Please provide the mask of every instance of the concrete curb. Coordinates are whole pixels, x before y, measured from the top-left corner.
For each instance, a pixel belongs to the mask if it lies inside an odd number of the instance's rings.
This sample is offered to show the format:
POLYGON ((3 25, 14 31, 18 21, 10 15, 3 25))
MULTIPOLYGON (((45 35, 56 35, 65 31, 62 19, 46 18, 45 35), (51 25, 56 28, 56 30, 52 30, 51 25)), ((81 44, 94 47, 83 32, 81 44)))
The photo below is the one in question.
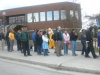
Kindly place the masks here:
POLYGON ((100 70, 91 70, 82 68, 70 67, 64 66, 61 64, 56 64, 58 65, 54 64, 50 64, 44 63, 33 61, 21 59, 8 57, 4 56, 0 56, 0 58, 14 61, 22 62, 30 64, 38 65, 47 67, 59 70, 68 71, 79 72, 86 73, 99 74, 100 74, 100 70))

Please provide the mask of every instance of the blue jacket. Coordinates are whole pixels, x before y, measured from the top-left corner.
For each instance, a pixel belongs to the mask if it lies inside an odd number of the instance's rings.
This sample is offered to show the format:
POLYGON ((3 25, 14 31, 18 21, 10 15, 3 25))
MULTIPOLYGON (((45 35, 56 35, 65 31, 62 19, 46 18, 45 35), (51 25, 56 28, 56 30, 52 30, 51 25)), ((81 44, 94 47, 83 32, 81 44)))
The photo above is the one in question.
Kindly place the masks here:
POLYGON ((35 41, 36 41, 36 33, 35 31, 32 35, 32 40, 35 41))
POLYGON ((16 40, 21 41, 21 33, 16 33, 16 40))

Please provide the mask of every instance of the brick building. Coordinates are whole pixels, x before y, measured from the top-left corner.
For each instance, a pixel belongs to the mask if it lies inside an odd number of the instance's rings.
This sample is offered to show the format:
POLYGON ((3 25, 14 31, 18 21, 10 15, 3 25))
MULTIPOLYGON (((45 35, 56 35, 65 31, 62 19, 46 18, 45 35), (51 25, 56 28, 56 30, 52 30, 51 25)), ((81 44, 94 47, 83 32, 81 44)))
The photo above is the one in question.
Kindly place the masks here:
POLYGON ((8 25, 27 25, 27 26, 29 30, 38 29, 45 29, 49 27, 53 28, 54 30, 57 26, 61 26, 63 28, 79 28, 79 30, 82 26, 80 25, 82 25, 81 22, 81 11, 80 4, 69 2, 60 2, 58 3, 54 3, 41 5, 31 6, 18 8, 3 10, 0 11, 0 24, 3 23, 1 24, 8 25))

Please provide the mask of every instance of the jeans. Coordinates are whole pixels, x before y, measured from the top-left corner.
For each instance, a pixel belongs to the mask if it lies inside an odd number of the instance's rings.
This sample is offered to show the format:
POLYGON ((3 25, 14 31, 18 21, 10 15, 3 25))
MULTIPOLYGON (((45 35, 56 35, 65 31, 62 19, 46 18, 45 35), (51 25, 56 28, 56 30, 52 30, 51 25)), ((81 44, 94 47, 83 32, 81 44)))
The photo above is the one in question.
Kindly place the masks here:
POLYGON ((37 53, 40 54, 41 54, 42 50, 42 46, 37 46, 37 53))
POLYGON ((71 40, 73 41, 71 41, 72 50, 72 54, 77 54, 75 53, 76 51, 76 41, 71 40))
POLYGON ((84 54, 84 51, 86 54, 86 40, 81 40, 82 46, 82 53, 80 54, 84 54))
POLYGON ((10 51, 13 51, 14 40, 9 40, 10 42, 10 51))
POLYGON ((48 56, 48 49, 44 49, 44 56, 48 56))
POLYGON ((68 54, 68 45, 67 47, 66 43, 64 43, 64 54, 68 54))

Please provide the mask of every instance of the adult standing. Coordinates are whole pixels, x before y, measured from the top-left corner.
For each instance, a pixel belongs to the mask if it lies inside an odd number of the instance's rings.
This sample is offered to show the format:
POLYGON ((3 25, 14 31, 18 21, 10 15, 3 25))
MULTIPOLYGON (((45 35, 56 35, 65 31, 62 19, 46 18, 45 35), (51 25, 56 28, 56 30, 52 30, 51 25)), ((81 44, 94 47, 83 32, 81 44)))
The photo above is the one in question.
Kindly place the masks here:
POLYGON ((97 58, 97 54, 96 56, 93 45, 93 36, 92 29, 94 28, 90 27, 87 31, 86 36, 88 43, 87 41, 88 45, 85 57, 90 57, 89 54, 91 51, 93 58, 97 58))
POLYGON ((68 53, 68 48, 70 41, 69 43, 70 37, 66 29, 63 34, 64 40, 64 55, 67 55, 68 53))
POLYGON ((27 31, 27 27, 25 26, 22 27, 21 38, 22 44, 24 56, 33 56, 30 54, 29 45, 29 35, 27 31))
POLYGON ((72 54, 73 56, 77 56, 76 51, 76 41, 78 37, 78 35, 75 29, 72 29, 71 33, 70 34, 70 38, 72 49, 72 54))
POLYGON ((21 51, 21 30, 18 30, 16 34, 17 46, 17 50, 20 51, 21 51))
POLYGON ((98 30, 97 39, 98 37, 98 41, 99 53, 99 57, 100 55, 100 30, 98 30))
POLYGON ((5 37, 7 45, 7 50, 10 51, 10 44, 9 37, 10 29, 9 29, 6 34, 6 39, 5 37))
POLYGON ((15 38, 14 30, 12 29, 10 29, 9 36, 10 47, 10 51, 13 51, 13 47, 15 38))
POLYGON ((83 29, 80 36, 81 41, 82 45, 82 51, 81 55, 84 55, 84 52, 86 55, 86 30, 83 29))
POLYGON ((37 48, 37 54, 40 55, 41 55, 42 51, 42 36, 41 31, 38 31, 37 34, 36 38, 37 48))
POLYGON ((4 34, 2 29, 0 29, 0 46, 3 51, 4 49, 4 34))
POLYGON ((61 28, 62 27, 58 26, 56 31, 54 35, 55 44, 56 44, 55 52, 57 56, 62 56, 61 49, 62 51, 63 45, 63 34, 61 30, 61 28))
POLYGON ((32 34, 32 38, 34 46, 34 52, 37 52, 37 45, 36 38, 38 30, 35 30, 32 34))

